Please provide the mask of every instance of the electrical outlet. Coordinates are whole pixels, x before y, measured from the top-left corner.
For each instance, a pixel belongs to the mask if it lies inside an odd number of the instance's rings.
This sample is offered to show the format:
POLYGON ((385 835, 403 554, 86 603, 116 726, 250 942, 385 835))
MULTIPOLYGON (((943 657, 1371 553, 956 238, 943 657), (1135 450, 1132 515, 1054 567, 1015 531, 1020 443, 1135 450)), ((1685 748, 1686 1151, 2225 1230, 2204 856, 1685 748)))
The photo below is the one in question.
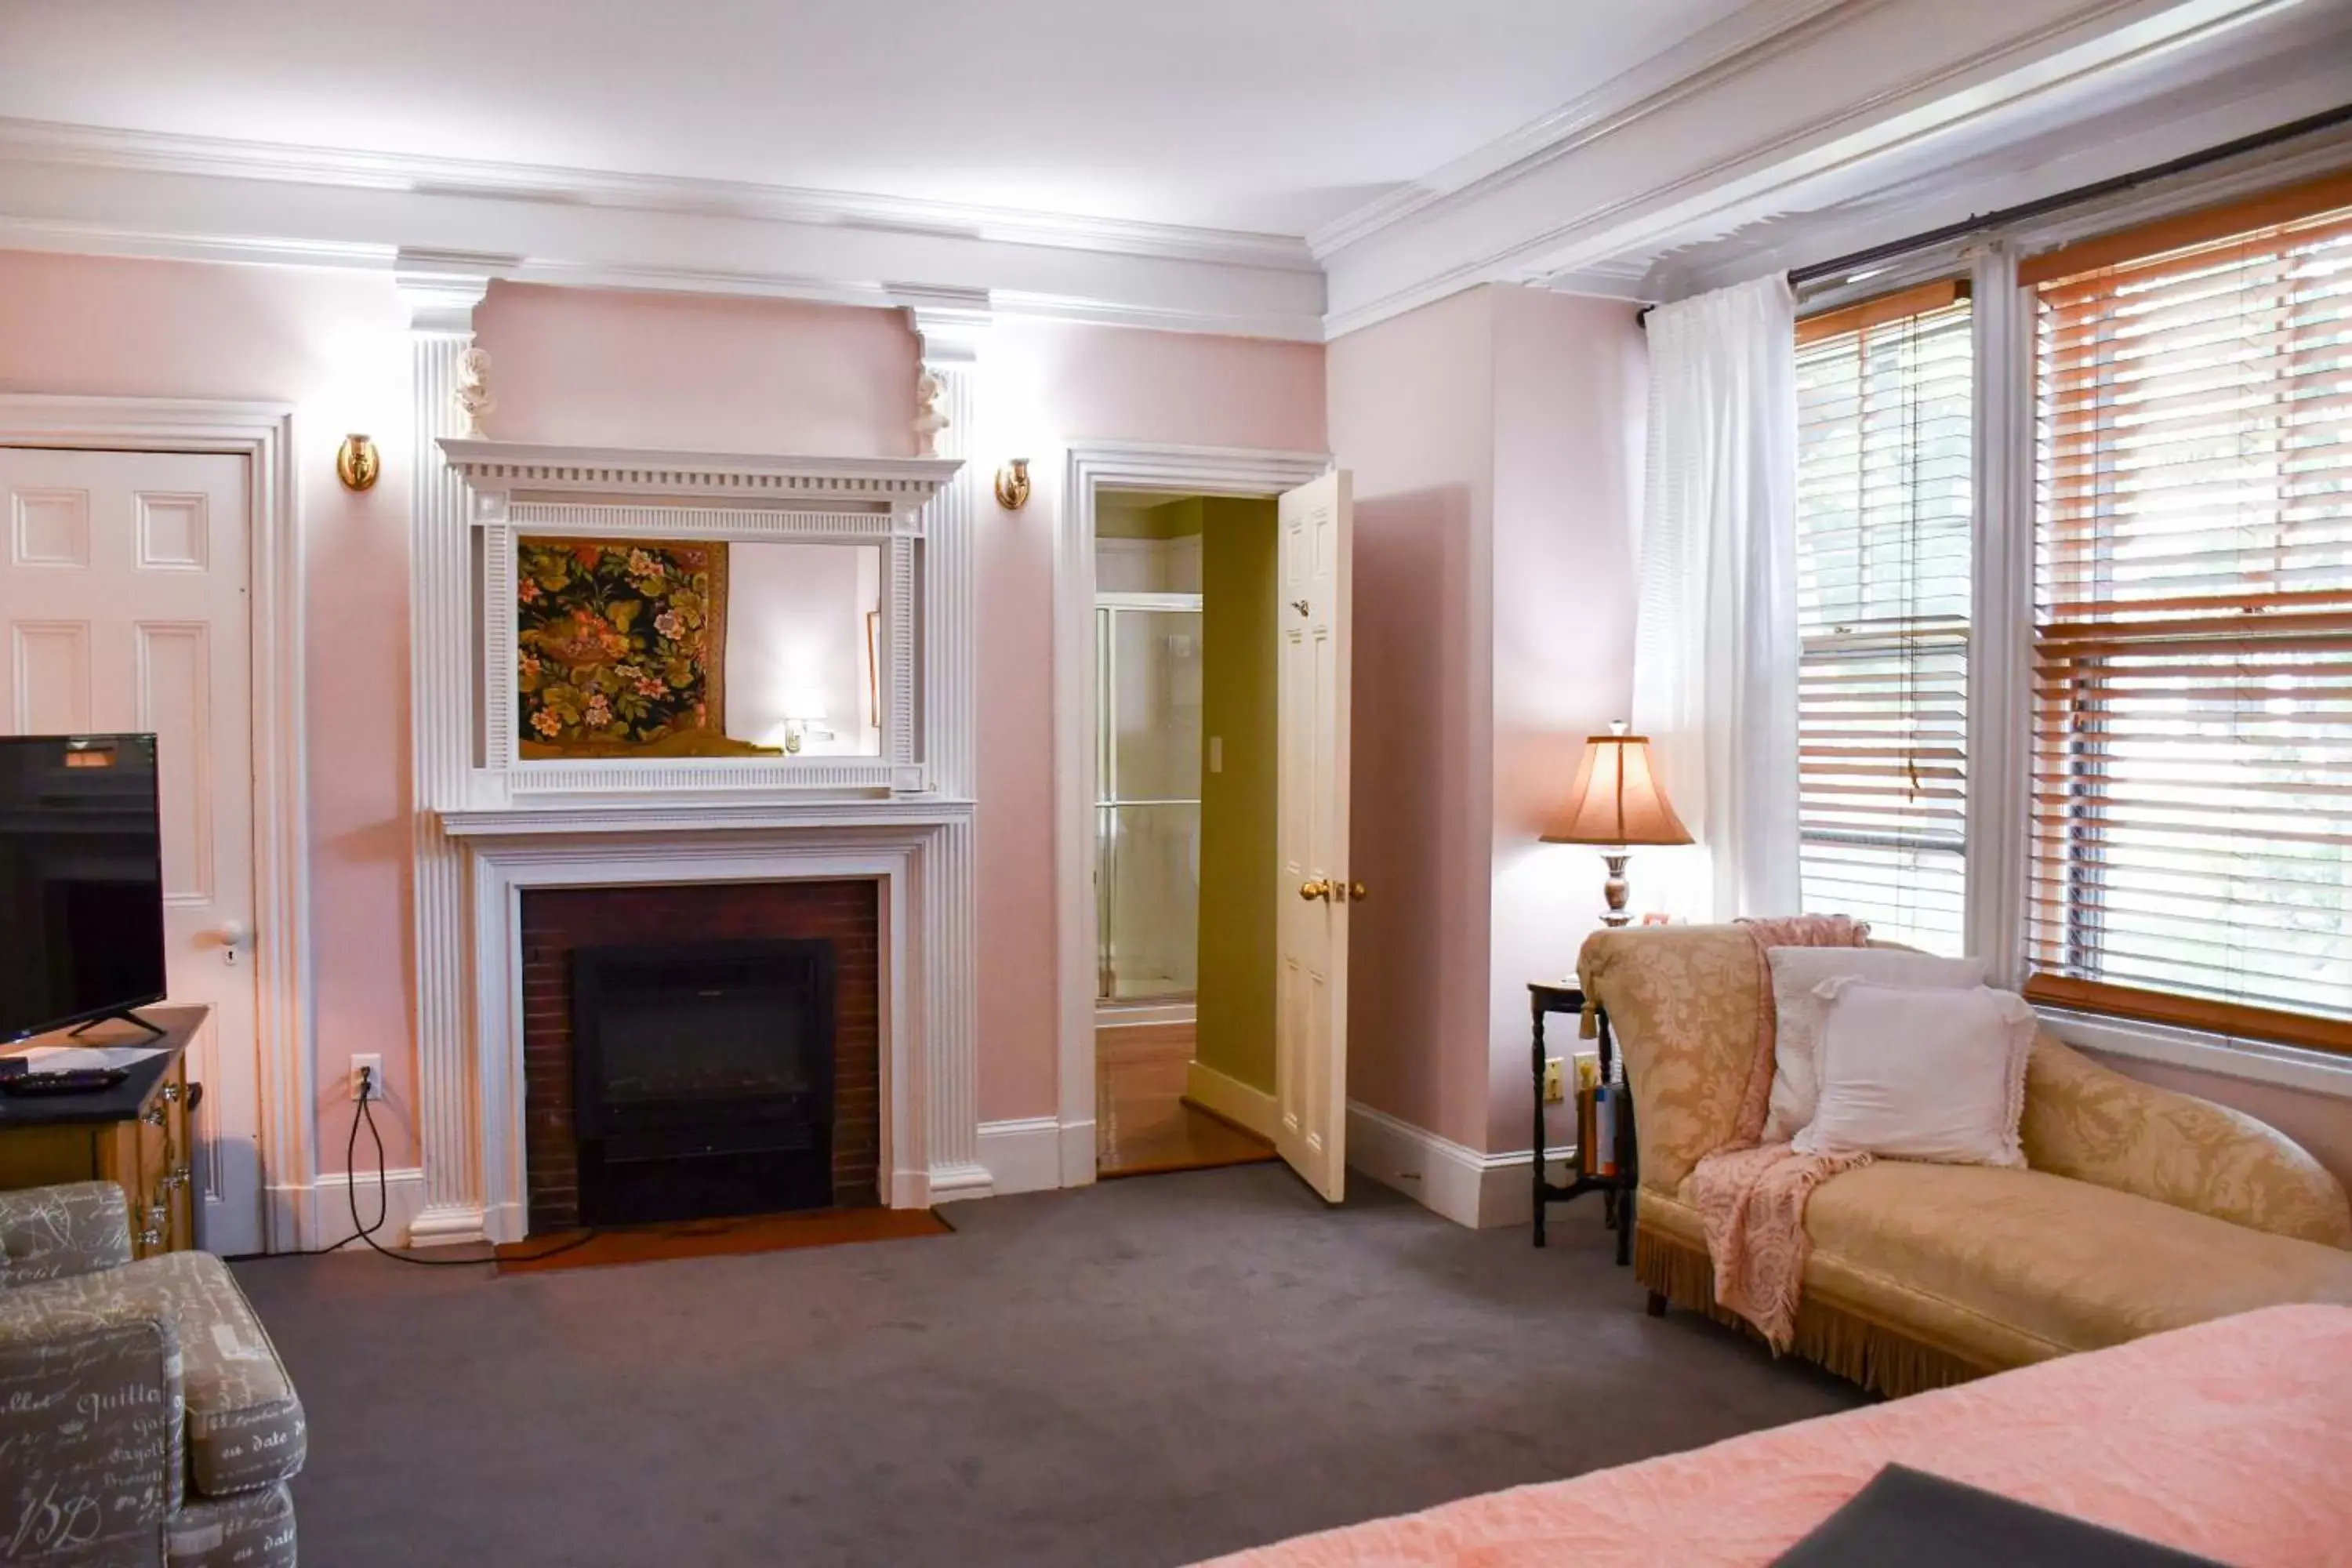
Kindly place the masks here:
POLYGON ((1565 1058, 1559 1057, 1546 1058, 1543 1077, 1543 1100, 1546 1104, 1562 1104, 1566 1098, 1565 1075, 1565 1058))
POLYGON ((356 1055, 351 1058, 350 1095, 355 1101, 360 1099, 363 1083, 367 1088, 367 1097, 374 1101, 383 1100, 385 1089, 381 1056, 375 1055, 356 1055))

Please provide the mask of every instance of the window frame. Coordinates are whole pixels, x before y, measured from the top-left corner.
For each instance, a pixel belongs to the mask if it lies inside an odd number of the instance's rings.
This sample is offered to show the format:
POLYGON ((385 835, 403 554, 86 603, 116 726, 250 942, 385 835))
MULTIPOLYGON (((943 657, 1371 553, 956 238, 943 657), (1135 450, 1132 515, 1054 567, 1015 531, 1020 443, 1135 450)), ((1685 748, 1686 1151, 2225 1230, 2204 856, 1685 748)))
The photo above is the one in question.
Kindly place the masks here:
MULTIPOLYGON (((1801 356, 1810 346, 1835 337, 1867 333, 1891 323, 1939 312, 1966 302, 1969 308, 1971 401, 1979 370, 1971 268, 1948 264, 1934 277, 1868 293, 1853 303, 1804 310, 1798 318, 1795 341, 1801 356)), ((1975 580, 1976 527, 1982 507, 1974 494, 1979 434, 1973 406, 1970 420, 1969 601, 1962 646, 1961 818, 1958 847, 1962 903, 1958 932, 1962 951, 1969 951, 1973 934, 1969 914, 1973 867, 1970 855, 1976 824, 1973 816, 1973 765, 1975 604, 1979 585, 1975 580)), ((1843 845, 1859 848, 1950 854, 1955 847, 1935 842, 1916 829, 1899 826, 1874 831, 1853 829, 1809 829, 1800 822, 1800 863, 1809 845, 1843 845)), ((1814 657, 1810 647, 1801 652, 1800 686, 1804 680, 1805 662, 1814 657)))
MULTIPOLYGON (((2060 248, 2236 202, 2248 203, 2335 176, 2352 183, 2352 134, 2084 205, 1964 241, 1927 248, 1838 286, 1808 291, 1798 309, 1810 318, 1941 279, 1967 277, 1971 284, 1974 365, 1972 609, 1969 636, 1964 930, 1969 952, 1985 957, 1990 983, 2018 990, 2027 983, 2034 652, 2036 294, 2020 268, 2060 248)), ((2320 1037, 2326 1030, 2251 1032, 2245 1019, 2183 995, 2179 1005, 2123 1010, 2089 994, 2056 996, 2046 985, 2034 999, 2048 1022, 2112 1050, 2131 1040, 2134 1054, 2279 1081, 2352 1094, 2352 1053, 2320 1037)), ((2252 213, 2244 228, 2281 221, 2252 213)))

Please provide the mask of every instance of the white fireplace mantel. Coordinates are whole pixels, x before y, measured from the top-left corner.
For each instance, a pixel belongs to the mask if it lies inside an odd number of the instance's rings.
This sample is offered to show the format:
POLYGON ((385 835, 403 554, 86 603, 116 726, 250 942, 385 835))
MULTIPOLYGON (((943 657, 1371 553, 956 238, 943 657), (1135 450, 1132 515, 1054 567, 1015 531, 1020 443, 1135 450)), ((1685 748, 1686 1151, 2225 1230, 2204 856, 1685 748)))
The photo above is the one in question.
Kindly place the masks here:
MULTIPOLYGON (((419 1110, 428 1192, 411 1241, 513 1240, 524 1226, 519 917, 530 888, 870 877, 882 886, 883 1194, 892 1205, 919 1205, 992 1190, 980 1159, 973 965, 972 481, 960 457, 841 458, 561 446, 444 436, 420 452, 412 573, 418 843, 419 1110), (884 748, 881 756, 517 764, 494 738, 513 710, 500 700, 512 616, 511 541, 520 531, 692 539, 790 540, 877 545, 882 549, 884 748)), ((462 337, 420 339, 420 423, 430 436, 454 424, 440 391, 456 383, 462 337)), ((957 416, 940 445, 960 448, 969 411, 969 358, 926 354, 942 405, 957 416)))

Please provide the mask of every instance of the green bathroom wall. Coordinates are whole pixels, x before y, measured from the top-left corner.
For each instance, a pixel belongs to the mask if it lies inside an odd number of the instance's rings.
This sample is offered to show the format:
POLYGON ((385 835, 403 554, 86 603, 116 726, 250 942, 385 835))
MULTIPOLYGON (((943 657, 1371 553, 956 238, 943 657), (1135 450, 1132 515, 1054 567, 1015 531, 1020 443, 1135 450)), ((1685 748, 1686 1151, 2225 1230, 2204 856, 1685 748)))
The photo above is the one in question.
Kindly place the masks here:
POLYGON ((1271 1095, 1275 1079, 1277 704, 1276 645, 1278 537, 1274 500, 1211 498, 1198 502, 1202 522, 1203 746, 1221 741, 1221 767, 1213 773, 1203 756, 1196 1057, 1204 1066, 1271 1095))

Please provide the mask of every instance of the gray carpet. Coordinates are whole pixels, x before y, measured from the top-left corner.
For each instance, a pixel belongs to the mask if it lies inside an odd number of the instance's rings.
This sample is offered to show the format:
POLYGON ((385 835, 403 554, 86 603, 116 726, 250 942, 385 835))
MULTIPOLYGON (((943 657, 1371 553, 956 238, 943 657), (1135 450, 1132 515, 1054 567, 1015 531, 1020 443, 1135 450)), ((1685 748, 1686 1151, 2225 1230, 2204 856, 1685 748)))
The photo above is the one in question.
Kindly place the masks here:
POLYGON ((503 1279, 482 1270, 411 1268, 367 1255, 252 1261, 236 1267, 294 1375, 310 1418, 310 1460, 295 1485, 301 1557, 325 1568, 663 1565, 1174 1564, 1310 1531, 1686 1447, 1857 1404, 1853 1390, 1685 1314, 1650 1321, 1630 1271, 1612 1268, 1592 1202, 1555 1211, 1552 1247, 1533 1251, 1525 1231, 1469 1233, 1361 1180, 1345 1208, 1328 1212, 1278 1165, 1141 1179, 951 1207, 956 1237, 503 1279))

